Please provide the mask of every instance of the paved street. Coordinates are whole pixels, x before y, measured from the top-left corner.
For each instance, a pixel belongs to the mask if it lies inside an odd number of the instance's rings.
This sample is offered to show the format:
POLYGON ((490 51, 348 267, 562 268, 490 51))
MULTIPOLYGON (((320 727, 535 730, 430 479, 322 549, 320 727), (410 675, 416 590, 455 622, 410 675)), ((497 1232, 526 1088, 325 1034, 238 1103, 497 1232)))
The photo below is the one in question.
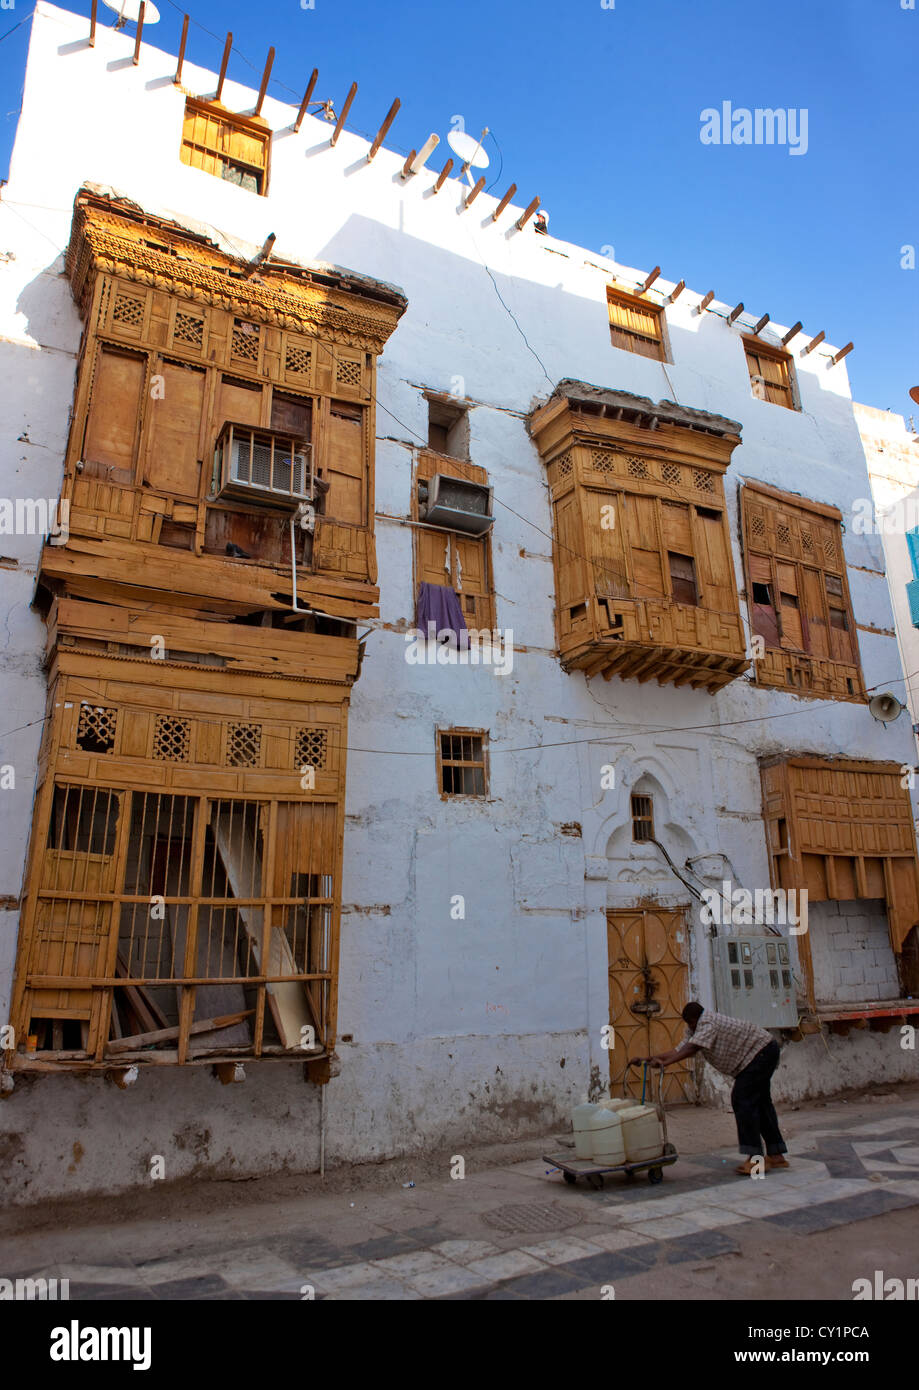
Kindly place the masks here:
POLYGON ((577 1299, 617 1298, 852 1298, 852 1280, 882 1270, 887 1277, 917 1277, 919 1266, 919 1093, 909 1086, 876 1098, 803 1107, 782 1119, 790 1136, 791 1168, 756 1179, 736 1177, 730 1114, 687 1107, 672 1113, 671 1134, 682 1154, 660 1185, 610 1178, 602 1191, 567 1186, 537 1154, 560 1147, 551 1136, 480 1162, 472 1151, 464 1180, 450 1180, 447 1163, 418 1165, 416 1186, 403 1187, 411 1163, 328 1175, 325 1191, 317 1178, 286 1177, 276 1191, 269 1182, 207 1184, 171 1191, 165 1187, 94 1205, 85 1203, 37 1213, 7 1213, 0 1243, 0 1275, 69 1278, 71 1299, 300 1299, 311 1294, 316 1300, 577 1299))

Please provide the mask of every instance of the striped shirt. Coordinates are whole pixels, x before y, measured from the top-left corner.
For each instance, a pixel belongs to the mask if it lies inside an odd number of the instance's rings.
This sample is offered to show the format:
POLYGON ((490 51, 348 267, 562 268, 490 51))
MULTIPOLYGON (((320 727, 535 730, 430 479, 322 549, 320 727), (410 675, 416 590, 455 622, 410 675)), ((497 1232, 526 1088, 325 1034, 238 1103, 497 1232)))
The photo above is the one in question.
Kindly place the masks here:
POLYGON ((728 1076, 736 1077, 754 1058, 762 1049, 774 1040, 769 1032, 758 1025, 707 1009, 700 1016, 694 1033, 688 1030, 683 1043, 692 1043, 700 1049, 705 1059, 714 1069, 728 1076))

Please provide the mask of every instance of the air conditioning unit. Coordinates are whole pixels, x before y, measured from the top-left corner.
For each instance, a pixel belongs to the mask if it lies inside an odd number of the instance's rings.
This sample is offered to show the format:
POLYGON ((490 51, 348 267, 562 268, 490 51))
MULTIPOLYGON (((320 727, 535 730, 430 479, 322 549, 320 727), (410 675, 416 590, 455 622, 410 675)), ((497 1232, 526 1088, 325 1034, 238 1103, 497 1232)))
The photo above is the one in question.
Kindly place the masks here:
POLYGON ((473 535, 483 535, 495 523, 492 514, 493 488, 442 474, 435 474, 423 488, 420 494, 420 517, 429 524, 473 535))
POLYGON ((798 1009, 788 939, 776 934, 745 934, 715 937, 711 940, 715 989, 716 1007, 719 1012, 769 1028, 796 1027, 798 1022, 798 1009))
POLYGON ((245 501, 250 504, 295 509, 303 502, 312 501, 314 490, 311 445, 284 432, 241 425, 229 422, 223 427, 216 446, 212 494, 215 498, 245 501))

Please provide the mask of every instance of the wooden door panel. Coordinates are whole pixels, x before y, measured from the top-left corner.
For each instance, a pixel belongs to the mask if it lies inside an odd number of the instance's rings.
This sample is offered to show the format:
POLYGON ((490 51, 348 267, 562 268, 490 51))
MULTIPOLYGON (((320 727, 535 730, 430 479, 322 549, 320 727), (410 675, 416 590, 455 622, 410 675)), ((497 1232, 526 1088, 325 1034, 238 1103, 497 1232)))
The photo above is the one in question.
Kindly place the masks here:
MULTIPOLYGON (((626 1068, 631 1055, 648 1055, 669 1050, 681 1042, 686 1028, 680 1015, 687 999, 687 927, 684 911, 641 909, 632 911, 607 913, 608 933, 610 1021, 615 1029, 615 1044, 610 1050, 610 1078, 611 1094, 641 1095, 641 1071, 626 1068), (658 1005, 657 1010, 643 1011, 644 1004, 658 1005)), ((664 1096, 667 1101, 695 1100, 694 1074, 689 1063, 668 1068, 664 1075, 664 1096)))

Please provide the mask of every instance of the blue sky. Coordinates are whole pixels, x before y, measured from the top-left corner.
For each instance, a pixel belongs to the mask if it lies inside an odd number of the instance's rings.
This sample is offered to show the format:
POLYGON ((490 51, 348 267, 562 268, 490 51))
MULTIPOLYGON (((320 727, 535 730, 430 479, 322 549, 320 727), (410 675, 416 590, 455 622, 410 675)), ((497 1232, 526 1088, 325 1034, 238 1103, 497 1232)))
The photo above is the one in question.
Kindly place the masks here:
MULTIPOLYGON (((906 392, 919 382, 919 269, 901 268, 901 247, 919 247, 918 103, 919 0, 615 0, 609 9, 599 0, 474 0, 438 6, 416 0, 314 0, 310 10, 298 0, 264 0, 258 4, 192 0, 188 58, 216 69, 227 29, 235 34, 230 76, 256 85, 269 44, 277 48, 271 92, 280 99, 297 100, 314 65, 320 74, 315 96, 342 102, 352 80, 360 85, 347 128, 373 134, 397 94, 403 104, 386 144, 406 152, 435 130, 443 137, 458 114, 475 134, 486 124, 497 139, 488 145, 498 194, 515 181, 519 203, 538 193, 551 216, 551 233, 596 250, 611 245, 619 261, 649 269, 660 263, 663 275, 789 325, 801 318, 809 335, 824 330, 831 343, 856 342, 848 363, 854 398, 919 418, 906 392), (700 112, 727 101, 735 108, 807 109, 807 154, 793 155, 787 146, 702 144, 700 112)), ((8 33, 31 10, 31 0, 16 0, 14 10, 0 10, 0 89, 3 93, 0 171, 7 173, 25 65, 28 23, 8 33)), ((162 21, 146 32, 157 47, 176 52, 185 5, 159 0, 162 21)), ((88 14, 90 0, 72 0, 64 7, 88 14)), ((100 22, 114 18, 100 3, 100 22)))

